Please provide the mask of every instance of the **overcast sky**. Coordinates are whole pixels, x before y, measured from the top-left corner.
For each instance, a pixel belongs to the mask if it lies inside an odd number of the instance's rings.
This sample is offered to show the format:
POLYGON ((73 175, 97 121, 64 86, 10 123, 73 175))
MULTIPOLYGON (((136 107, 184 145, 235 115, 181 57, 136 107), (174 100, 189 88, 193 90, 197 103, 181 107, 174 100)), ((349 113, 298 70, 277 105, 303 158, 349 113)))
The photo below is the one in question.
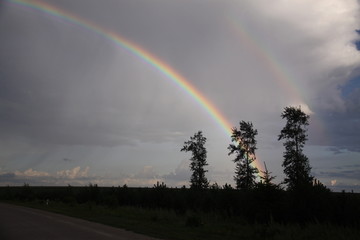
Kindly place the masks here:
MULTIPOLYGON (((207 139, 209 181, 221 184, 229 183, 233 185, 234 164, 227 154, 230 138, 218 123, 187 93, 157 69, 95 31, 62 18, 14 1, 1 0, 0 8, 0 185, 21 185, 26 182, 32 185, 85 185, 91 183, 107 186, 151 186, 159 180, 170 186, 188 185, 190 173, 188 169, 190 153, 180 152, 184 142, 200 129, 207 139)), ((334 190, 360 190, 360 0, 295 0, 289 1, 275 0, 270 3, 264 0, 136 0, 61 0, 45 0, 48 5, 109 30, 140 46, 173 68, 202 93, 223 115, 234 126, 238 126, 240 120, 251 121, 259 132, 257 156, 261 165, 264 161, 279 183, 283 180, 282 155, 284 149, 277 137, 285 123, 280 116, 284 106, 299 105, 310 115, 309 138, 305 148, 314 176, 334 190)), ((31 6, 44 6, 43 2, 29 1, 31 6)))

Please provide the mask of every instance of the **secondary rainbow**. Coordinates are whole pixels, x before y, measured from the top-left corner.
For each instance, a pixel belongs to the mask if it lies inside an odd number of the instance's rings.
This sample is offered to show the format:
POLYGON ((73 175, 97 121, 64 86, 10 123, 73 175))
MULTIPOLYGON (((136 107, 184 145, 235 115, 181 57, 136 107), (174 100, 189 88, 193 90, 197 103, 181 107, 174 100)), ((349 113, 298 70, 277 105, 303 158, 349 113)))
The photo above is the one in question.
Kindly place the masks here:
POLYGON ((272 75, 277 83, 279 87, 283 88, 282 93, 285 93, 293 101, 291 105, 297 106, 301 105, 307 114, 311 114, 310 123, 316 126, 312 130, 316 130, 322 141, 326 141, 327 137, 324 125, 318 115, 312 112, 310 108, 306 104, 305 98, 298 87, 288 71, 283 67, 281 65, 274 55, 262 44, 260 40, 256 39, 253 35, 249 33, 249 29, 244 25, 238 17, 227 17, 229 28, 237 35, 242 44, 248 47, 255 56, 259 59, 259 63, 269 70, 272 75))
MULTIPOLYGON (((182 89, 194 99, 211 117, 225 132, 230 137, 232 132, 231 130, 233 125, 229 123, 220 111, 198 90, 184 77, 169 65, 139 45, 123 37, 119 34, 98 25, 88 20, 84 19, 69 12, 44 2, 36 0, 31 1, 17 0, 5 0, 8 2, 30 9, 41 12, 53 17, 59 18, 69 23, 74 24, 91 31, 99 36, 104 38, 114 43, 120 47, 126 50, 130 53, 138 57, 156 69, 182 89)), ((254 160, 254 164, 258 169, 262 169, 258 160, 254 160)))
POLYGON ((277 62, 275 57, 256 39, 250 34, 248 30, 242 22, 234 17, 227 17, 228 25, 231 31, 235 33, 238 37, 242 44, 248 47, 257 59, 259 59, 259 63, 263 65, 271 74, 280 87, 284 89, 283 93, 287 94, 289 98, 293 99, 297 103, 303 102, 303 97, 290 76, 283 67, 277 62))

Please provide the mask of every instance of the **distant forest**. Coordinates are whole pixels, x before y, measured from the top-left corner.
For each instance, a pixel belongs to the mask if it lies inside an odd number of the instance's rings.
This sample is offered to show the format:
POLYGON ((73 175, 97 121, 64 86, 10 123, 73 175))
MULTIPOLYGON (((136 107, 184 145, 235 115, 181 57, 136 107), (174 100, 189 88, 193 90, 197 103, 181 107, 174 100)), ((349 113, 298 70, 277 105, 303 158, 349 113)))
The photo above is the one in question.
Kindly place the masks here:
POLYGON ((348 192, 335 193, 316 187, 304 192, 292 192, 279 189, 264 187, 246 191, 229 188, 190 189, 186 188, 168 188, 163 184, 157 184, 152 188, 130 188, 125 185, 121 187, 101 187, 91 184, 84 187, 33 187, 26 184, 21 187, 0 187, 0 201, 13 202, 32 202, 44 205, 51 204, 58 202, 74 207, 79 205, 102 206, 115 209, 121 206, 130 206, 148 209, 161 209, 174 211, 179 215, 184 215, 189 212, 199 213, 206 212, 226 219, 239 218, 248 223, 269 223, 276 222, 285 224, 290 223, 302 224, 309 223, 321 223, 355 227, 360 225, 360 194, 348 192))

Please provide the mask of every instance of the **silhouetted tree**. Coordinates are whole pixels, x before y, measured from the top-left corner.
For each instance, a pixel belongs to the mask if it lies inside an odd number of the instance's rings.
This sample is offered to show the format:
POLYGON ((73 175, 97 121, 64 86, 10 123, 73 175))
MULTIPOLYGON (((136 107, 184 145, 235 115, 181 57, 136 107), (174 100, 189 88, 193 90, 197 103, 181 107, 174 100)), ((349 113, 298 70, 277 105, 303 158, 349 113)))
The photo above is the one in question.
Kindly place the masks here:
POLYGON ((190 181, 191 185, 191 188, 200 189, 204 189, 209 187, 209 183, 204 174, 208 171, 203 168, 208 165, 206 158, 207 158, 207 151, 204 146, 206 142, 206 137, 202 136, 202 131, 198 131, 193 137, 190 137, 190 140, 185 142, 183 147, 181 151, 189 152, 188 151, 192 152, 190 167, 192 174, 190 181))
POLYGON ((310 167, 308 158, 304 155, 303 150, 304 145, 307 139, 307 135, 306 133, 309 119, 309 115, 305 114, 301 109, 301 107, 285 107, 285 108, 281 115, 282 118, 287 120, 285 127, 281 131, 280 135, 278 136, 278 140, 284 139, 285 141, 283 144, 285 148, 285 152, 283 154, 284 160, 282 164, 284 168, 284 172, 286 176, 284 182, 290 190, 294 190, 312 185, 313 178, 310 174, 311 167, 310 167))
POLYGON ((232 184, 229 184, 225 183, 225 186, 224 184, 222 188, 226 190, 230 190, 234 188, 230 185, 232 184))
POLYGON ((259 186, 262 187, 262 186, 268 188, 279 188, 279 185, 275 184, 272 182, 276 177, 271 175, 272 173, 273 172, 269 172, 267 168, 265 161, 264 164, 265 171, 261 171, 262 175, 261 177, 260 175, 260 181, 259 186))
POLYGON ((323 183, 321 183, 318 179, 314 178, 313 181, 313 187, 316 191, 323 192, 330 192, 330 189, 326 187, 323 183))
POLYGON ((256 142, 255 136, 257 135, 257 130, 253 128, 253 124, 250 122, 241 121, 239 129, 235 128, 237 127, 232 128, 232 134, 231 139, 234 144, 230 144, 228 148, 229 152, 228 155, 234 154, 235 152, 236 156, 234 160, 233 160, 236 164, 235 174, 234 179, 236 183, 236 189, 243 189, 247 190, 253 188, 255 185, 256 174, 258 173, 258 169, 250 164, 256 159, 255 153, 256 147, 257 140, 256 142))
POLYGON ((216 183, 213 183, 210 187, 210 189, 217 190, 221 189, 219 185, 215 182, 216 183))
POLYGON ((158 189, 166 189, 167 187, 165 183, 163 182, 160 183, 158 180, 156 184, 155 183, 153 188, 158 189))

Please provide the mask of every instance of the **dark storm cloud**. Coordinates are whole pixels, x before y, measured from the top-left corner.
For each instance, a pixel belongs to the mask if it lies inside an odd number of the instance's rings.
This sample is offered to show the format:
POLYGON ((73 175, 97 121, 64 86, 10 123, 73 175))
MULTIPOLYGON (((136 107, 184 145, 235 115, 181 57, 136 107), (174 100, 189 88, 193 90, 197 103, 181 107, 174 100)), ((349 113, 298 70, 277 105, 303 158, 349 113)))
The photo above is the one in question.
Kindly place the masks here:
POLYGON ((75 161, 75 160, 67 158, 63 158, 63 161, 67 162, 71 162, 75 161))
POLYGON ((315 170, 314 173, 317 177, 331 179, 336 179, 341 180, 348 179, 353 180, 360 181, 360 164, 350 164, 352 165, 348 165, 336 166, 329 169, 323 170, 315 170))
POLYGON ((15 174, 13 173, 2 173, 4 174, 0 174, 0 182, 9 182, 10 180, 12 183, 15 178, 15 174))
POLYGON ((360 181, 360 169, 356 169, 352 170, 347 170, 332 172, 320 172, 316 174, 317 176, 326 177, 333 179, 349 179, 353 180, 360 181))
POLYGON ((359 193, 360 191, 360 185, 353 185, 341 183, 338 184, 334 186, 329 186, 330 189, 335 192, 343 192, 341 191, 350 192, 355 192, 359 193))
POLYGON ((347 150, 351 151, 360 152, 360 88, 356 88, 350 93, 345 98, 345 104, 344 111, 340 112, 328 112, 323 114, 322 117, 323 123, 324 123, 331 140, 332 141, 328 144, 333 146, 330 150, 337 154, 342 152, 340 150, 347 150))
POLYGON ((50 177, 29 177, 17 176, 13 173, 6 173, 4 174, 0 174, 0 181, 3 186, 5 185, 14 186, 18 186, 26 184, 33 185, 38 185, 51 184, 53 185, 55 183, 55 179, 54 179, 50 177))
POLYGON ((333 146, 332 147, 328 147, 327 149, 332 152, 336 155, 344 153, 341 148, 333 146))
MULTIPOLYGON (((357 50, 359 50, 360 52, 360 40, 356 40, 355 43, 357 50)), ((360 30, 356 30, 356 31, 360 36, 360 30)))
POLYGON ((334 167, 334 169, 360 169, 360 164, 349 164, 351 165, 346 165, 334 167))

